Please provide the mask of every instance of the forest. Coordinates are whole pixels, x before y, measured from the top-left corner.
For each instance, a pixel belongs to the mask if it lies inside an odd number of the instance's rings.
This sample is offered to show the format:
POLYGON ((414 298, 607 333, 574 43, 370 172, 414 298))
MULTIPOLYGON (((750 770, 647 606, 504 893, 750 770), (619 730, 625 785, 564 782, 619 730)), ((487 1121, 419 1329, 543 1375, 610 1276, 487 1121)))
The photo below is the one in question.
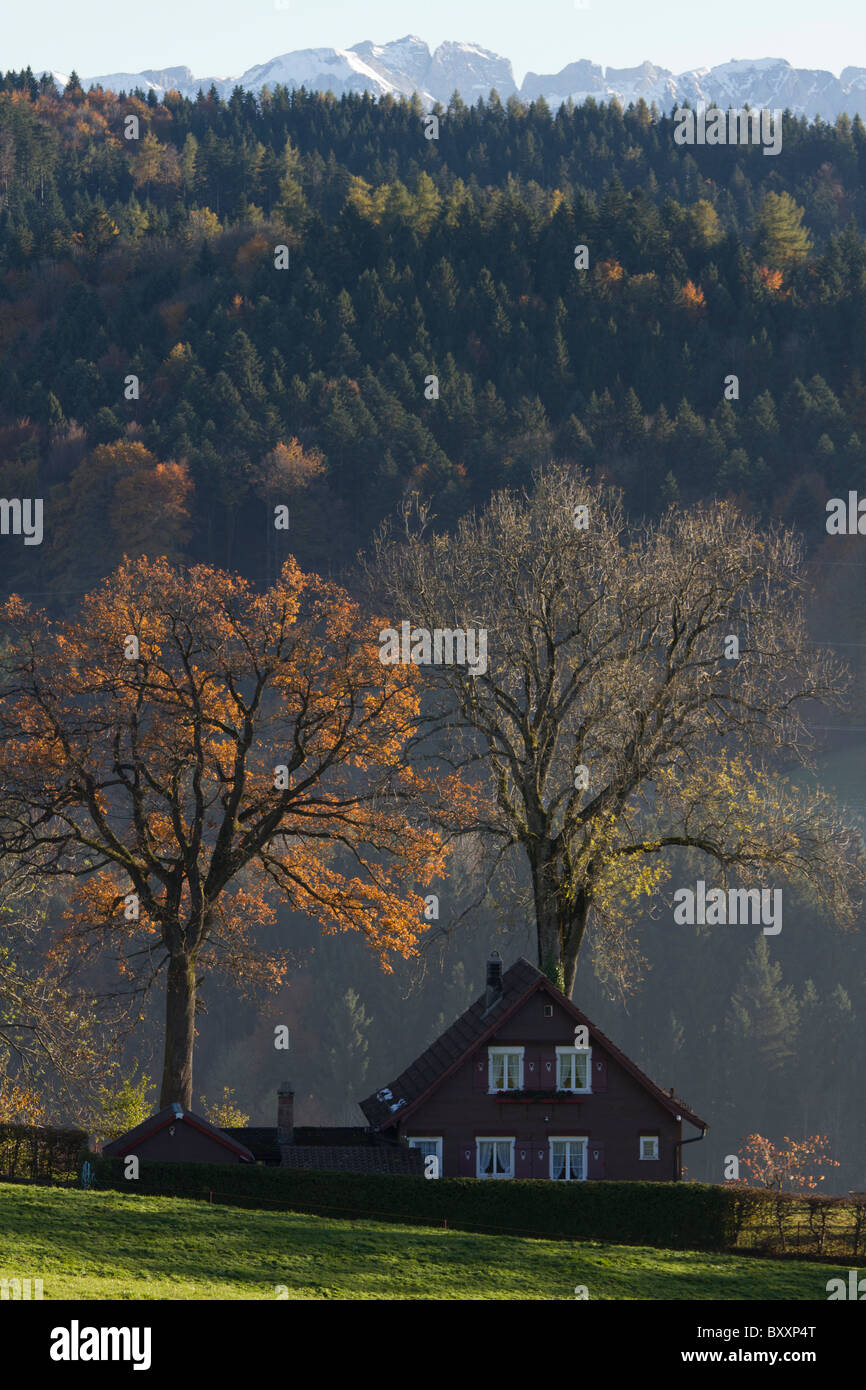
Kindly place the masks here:
MULTIPOLYGON (((0 546, 0 597, 19 593, 64 616, 129 554, 224 567, 259 585, 274 582, 288 553, 304 568, 356 589, 355 555, 412 492, 429 499, 438 527, 451 529, 501 487, 524 488, 551 459, 570 461, 621 492, 630 517, 656 519, 667 506, 728 498, 760 526, 794 525, 805 537, 815 635, 844 651, 862 697, 866 640, 857 540, 826 535, 826 501, 866 487, 866 131, 860 118, 809 123, 786 112, 782 156, 764 160, 760 147, 678 147, 672 118, 647 107, 478 101, 438 107, 435 139, 419 102, 287 92, 151 96, 83 90, 73 77, 63 94, 28 70, 0 75, 0 496, 44 499, 44 543, 33 547, 5 535, 0 546), (274 529, 274 508, 288 508, 288 529, 274 529)), ((676 928, 668 915, 639 914, 636 934, 650 967, 627 998, 582 964, 574 999, 659 1085, 671 1086, 711 1122, 709 1140, 689 1150, 689 1175, 714 1181, 747 1133, 832 1134, 841 1190, 865 1186, 866 1117, 859 1097, 866 1042, 855 999, 866 978, 863 932, 844 935, 791 896, 779 941, 676 928)), ((223 986, 209 992, 195 1094, 229 1088, 254 1122, 271 1123, 278 1074, 273 1027, 288 1023, 307 1122, 357 1123, 354 1101, 391 1079, 480 992, 487 950, 533 954, 525 903, 494 884, 460 925, 449 926, 478 897, 478 872, 470 854, 454 865, 428 950, 386 975, 356 937, 321 937, 301 915, 282 914, 298 967, 289 987, 265 1005, 240 1004, 223 986)), ((866 770, 862 729, 851 715, 838 718, 826 755, 839 788, 864 809, 853 773, 866 770)), ((125 1055, 155 1073, 145 1031, 125 1055)), ((694 884, 697 872, 685 854, 673 881, 694 884)))
POLYGON ((273 571, 263 518, 273 501, 297 502, 296 558, 319 571, 344 567, 408 489, 421 489, 446 525, 505 483, 521 484, 549 456, 572 457, 624 488, 630 504, 652 515, 669 500, 733 494, 761 517, 796 522, 815 543, 823 534, 823 498, 865 484, 866 401, 864 194, 866 131, 859 117, 829 126, 785 116, 783 156, 766 161, 757 147, 677 147, 673 122, 644 107, 564 106, 553 117, 543 102, 464 105, 456 94, 429 141, 419 104, 288 92, 148 101, 68 86, 62 98, 23 73, 0 80, 0 429, 4 491, 46 498, 47 545, 3 550, 3 584, 74 594, 158 530, 171 554, 227 565, 260 580, 273 571), (274 268, 278 245, 287 246, 288 268, 274 268))

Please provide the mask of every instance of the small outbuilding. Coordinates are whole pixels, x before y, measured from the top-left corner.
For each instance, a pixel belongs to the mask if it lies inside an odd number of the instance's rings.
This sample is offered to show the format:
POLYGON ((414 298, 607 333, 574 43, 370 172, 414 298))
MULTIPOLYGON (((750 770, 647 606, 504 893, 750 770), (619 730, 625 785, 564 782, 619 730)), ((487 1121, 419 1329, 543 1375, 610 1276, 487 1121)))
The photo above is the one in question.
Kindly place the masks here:
POLYGON ((255 1163, 255 1157, 249 1148, 213 1125, 203 1117, 183 1108, 176 1103, 166 1107, 118 1138, 105 1145, 102 1152, 105 1156, 122 1157, 132 1154, 148 1160, 217 1163, 255 1163))

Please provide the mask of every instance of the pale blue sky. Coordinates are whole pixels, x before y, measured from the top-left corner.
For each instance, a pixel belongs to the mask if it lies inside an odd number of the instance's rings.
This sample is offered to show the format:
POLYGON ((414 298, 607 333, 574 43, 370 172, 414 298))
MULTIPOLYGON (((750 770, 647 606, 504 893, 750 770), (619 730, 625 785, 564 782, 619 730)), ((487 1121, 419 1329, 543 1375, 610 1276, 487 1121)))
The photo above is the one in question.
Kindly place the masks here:
POLYGON ((407 0, 165 0, 126 4, 121 0, 76 0, 75 5, 54 0, 6 0, 0 34, 0 70, 31 65, 67 71, 74 67, 84 75, 186 64, 199 76, 229 76, 292 49, 324 46, 347 47, 366 38, 381 44, 414 32, 433 47, 444 39, 474 42, 511 58, 518 84, 527 70, 553 72, 581 57, 615 68, 636 65, 645 58, 676 71, 740 58, 785 57, 796 66, 828 69, 837 75, 847 65, 866 67, 866 20, 861 0, 791 0, 761 5, 752 0, 713 0, 703 4, 658 0, 588 0, 590 9, 577 8, 574 0, 498 0, 437 0, 423 4, 407 0))

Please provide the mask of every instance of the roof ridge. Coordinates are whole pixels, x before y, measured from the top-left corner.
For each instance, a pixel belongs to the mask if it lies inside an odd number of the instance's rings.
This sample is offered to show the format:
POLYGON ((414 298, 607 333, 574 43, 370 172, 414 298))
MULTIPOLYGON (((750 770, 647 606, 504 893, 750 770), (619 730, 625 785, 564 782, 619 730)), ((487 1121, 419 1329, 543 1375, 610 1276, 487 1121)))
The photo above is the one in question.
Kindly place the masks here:
POLYGON ((655 1083, 582 1012, 541 970, 521 955, 503 972, 501 997, 490 1010, 485 1009, 485 994, 481 995, 390 1083, 360 1102, 360 1108, 372 1126, 379 1131, 397 1122, 397 1116, 416 1108, 420 1101, 462 1065, 536 989, 543 988, 589 1028, 600 1044, 670 1113, 681 1112, 686 1119, 697 1127, 706 1129, 706 1124, 680 1100, 674 1100, 655 1083))

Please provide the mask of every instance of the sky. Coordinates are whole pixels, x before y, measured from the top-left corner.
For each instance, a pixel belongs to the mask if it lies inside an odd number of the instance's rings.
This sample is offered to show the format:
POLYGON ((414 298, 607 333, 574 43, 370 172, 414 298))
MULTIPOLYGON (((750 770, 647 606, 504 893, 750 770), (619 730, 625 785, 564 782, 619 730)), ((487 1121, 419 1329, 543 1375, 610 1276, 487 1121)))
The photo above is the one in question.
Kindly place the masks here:
POLYGON ((197 77, 238 75, 247 68, 294 49, 314 47, 347 47, 366 39, 383 44, 413 32, 433 47, 444 40, 473 42, 511 59, 518 84, 528 70, 549 74, 582 57, 613 68, 634 66, 646 59, 677 72, 739 58, 783 57, 798 67, 821 68, 837 74, 846 66, 866 67, 866 21, 861 0, 785 0, 757 6, 754 0, 654 0, 456 0, 355 0, 152 0, 128 6, 116 0, 30 0, 16 4, 6 0, 0 34, 0 70, 28 66, 88 76, 177 65, 188 65, 197 77))

